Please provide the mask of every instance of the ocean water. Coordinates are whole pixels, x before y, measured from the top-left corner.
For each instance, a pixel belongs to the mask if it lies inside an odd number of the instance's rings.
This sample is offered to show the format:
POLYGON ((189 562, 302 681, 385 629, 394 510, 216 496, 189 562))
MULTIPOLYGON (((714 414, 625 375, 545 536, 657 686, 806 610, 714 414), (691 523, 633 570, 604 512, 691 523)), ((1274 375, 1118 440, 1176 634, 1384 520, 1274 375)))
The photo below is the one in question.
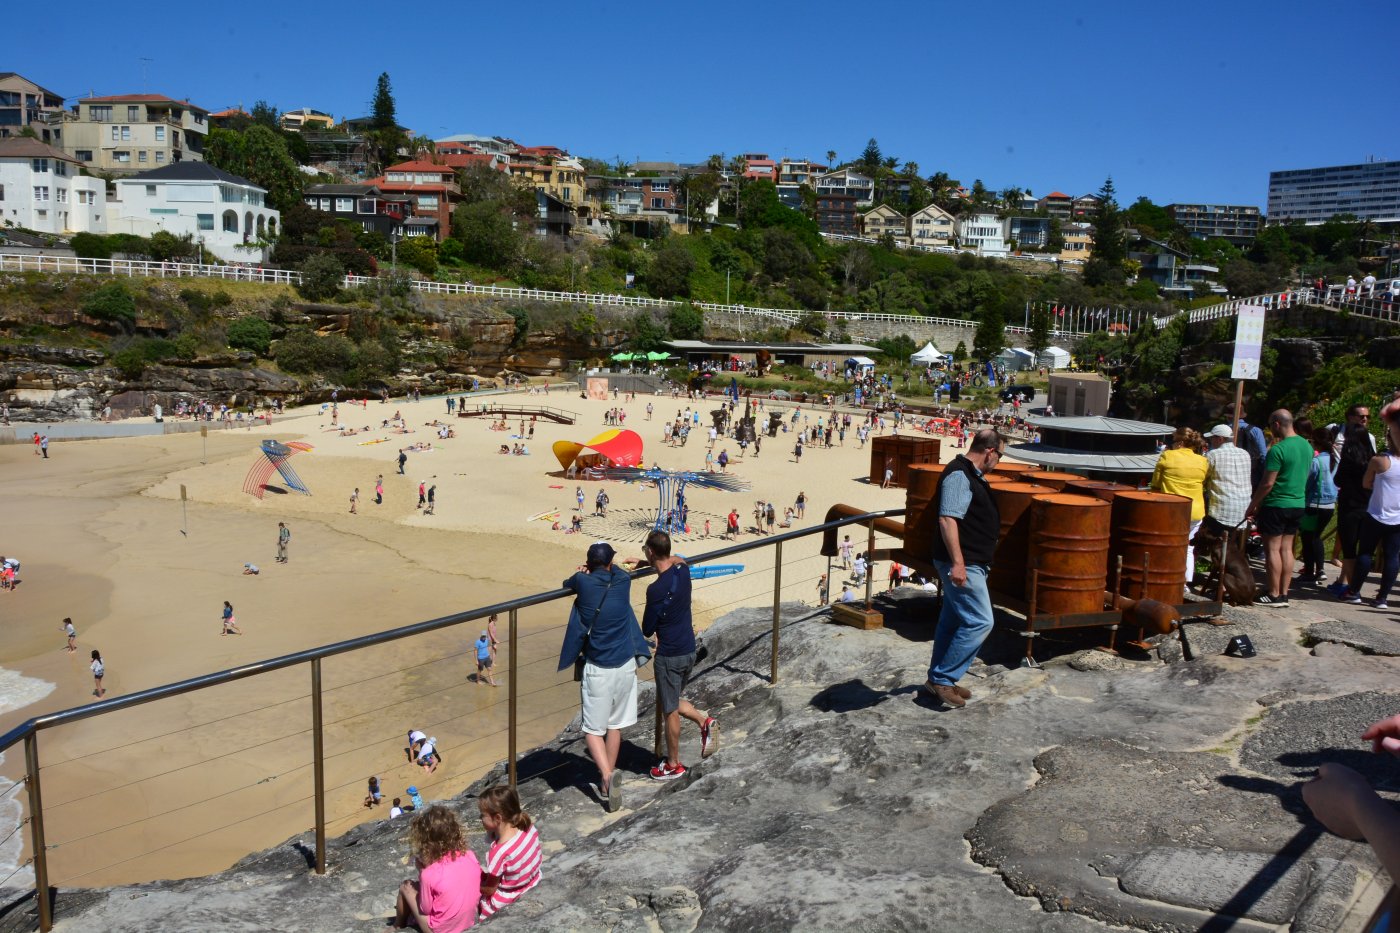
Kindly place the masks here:
MULTIPOLYGON (((25 838, 24 833, 16 830, 21 825, 24 805, 22 801, 25 794, 23 787, 0 779, 0 846, 0 888, 21 888, 33 885, 32 869, 28 867, 16 871, 21 861, 25 838)), ((20 709, 43 699, 55 689, 55 685, 47 681, 25 676, 16 671, 0 668, 0 714, 20 709)), ((0 762, 4 762, 4 756, 0 754, 0 762)))

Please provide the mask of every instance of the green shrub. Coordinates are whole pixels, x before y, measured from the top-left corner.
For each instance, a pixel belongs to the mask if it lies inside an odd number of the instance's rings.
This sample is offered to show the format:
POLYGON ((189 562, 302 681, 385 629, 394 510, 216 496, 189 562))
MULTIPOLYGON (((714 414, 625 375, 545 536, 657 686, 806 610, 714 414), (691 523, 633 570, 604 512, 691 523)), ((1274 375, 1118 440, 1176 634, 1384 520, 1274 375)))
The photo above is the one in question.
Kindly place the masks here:
POLYGON ((328 254, 323 253, 309 256, 301 265, 302 280, 296 287, 301 296, 310 301, 322 301, 334 299, 340 292, 345 273, 344 268, 336 258, 328 254))
POLYGON ((327 375, 341 375, 352 366, 355 346, 343 336, 333 335, 322 337, 303 329, 296 329, 289 332, 278 344, 274 353, 274 358, 280 369, 286 372, 304 374, 319 373, 327 375))
POLYGON ((229 325, 227 331, 227 342, 230 347, 249 350, 266 357, 272 337, 272 326, 264 319, 253 316, 247 316, 238 319, 229 325))
POLYGON ((127 379, 138 379, 149 364, 177 356, 180 352, 176 344, 170 340, 159 338, 134 340, 123 349, 114 354, 111 359, 112 364, 127 379))
POLYGON ((134 298, 122 281, 114 281, 102 286, 95 290, 83 301, 82 310, 84 314, 100 320, 128 324, 134 322, 136 317, 136 306, 134 298))
POLYGON ((81 258, 107 259, 111 257, 112 247, 108 239, 101 235, 84 232, 74 235, 71 239, 70 244, 76 255, 81 258))

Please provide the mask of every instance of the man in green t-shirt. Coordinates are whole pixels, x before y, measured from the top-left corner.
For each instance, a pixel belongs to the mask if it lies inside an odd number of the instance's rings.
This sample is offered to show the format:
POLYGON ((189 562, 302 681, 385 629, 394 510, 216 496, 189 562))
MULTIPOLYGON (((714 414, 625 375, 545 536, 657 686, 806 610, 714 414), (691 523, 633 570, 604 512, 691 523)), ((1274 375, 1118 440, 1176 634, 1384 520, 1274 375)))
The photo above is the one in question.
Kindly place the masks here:
POLYGON ((1280 408, 1269 416, 1268 426, 1276 441, 1266 454, 1263 477, 1254 493, 1245 517, 1253 518, 1264 541, 1267 591, 1257 600, 1262 605, 1287 607, 1289 603, 1287 592, 1292 570, 1294 538, 1305 510, 1305 488, 1313 455, 1311 443, 1294 432, 1292 414, 1280 408))

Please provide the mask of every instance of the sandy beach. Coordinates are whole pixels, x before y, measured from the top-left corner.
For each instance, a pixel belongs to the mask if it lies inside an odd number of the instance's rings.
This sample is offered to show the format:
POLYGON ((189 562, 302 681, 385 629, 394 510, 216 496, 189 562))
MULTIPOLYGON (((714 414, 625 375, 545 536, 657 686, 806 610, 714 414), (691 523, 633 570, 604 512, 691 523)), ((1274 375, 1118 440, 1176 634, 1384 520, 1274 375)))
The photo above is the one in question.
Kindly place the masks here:
MULTIPOLYGON (((586 441, 603 430, 605 410, 620 405, 645 444, 644 464, 702 471, 707 445, 701 430, 682 448, 662 443, 663 420, 696 403, 664 396, 601 402, 556 389, 547 396, 511 395, 510 403, 550 405, 580 414, 574 426, 538 420, 528 457, 501 456, 499 445, 517 443, 518 418, 502 433, 483 419, 449 418, 442 398, 340 406, 341 424, 371 431, 341 438, 320 407, 291 411, 270 426, 210 430, 207 461, 199 434, 52 444, 47 462, 25 445, 0 447, 6 506, 0 552, 23 560, 20 588, 0 594, 0 696, 5 730, 36 714, 92 701, 91 649, 101 649, 109 697, 553 588, 575 569, 592 540, 611 540, 622 555, 635 556, 658 501, 654 488, 608 482, 609 517, 592 516, 597 482, 565 480, 549 448, 554 440, 586 441), (290 461, 313 495, 271 491, 260 501, 242 492, 244 477, 268 437, 314 445, 290 461), (556 509, 567 528, 578 484, 586 494, 583 533, 566 534, 531 516, 556 509), (222 601, 231 601, 244 636, 219 636, 222 601), (415 509, 419 481, 437 486, 435 515, 415 509), (288 564, 274 561, 279 520, 293 531, 288 564), (431 442, 431 452, 410 452, 405 476, 396 474, 399 447, 431 442), (413 433, 403 436, 378 426, 400 410, 413 433), (69 654, 60 625, 73 617, 79 650, 69 654), (448 420, 458 436, 442 441, 426 422, 448 420), (188 535, 182 534, 181 485, 188 491, 188 535), (382 473, 386 500, 376 506, 373 486, 382 473), (352 488, 360 488, 358 514, 348 514, 352 488), (259 565, 257 577, 242 574, 245 561, 259 565)), ((215 872, 312 825, 309 671, 305 666, 43 732, 39 743, 52 884, 82 887, 215 872)), ((387 818, 388 800, 415 784, 428 800, 455 794, 506 754, 506 645, 497 663, 498 689, 473 683, 475 625, 329 659, 324 663, 328 812, 334 834, 362 820, 387 818), (408 764, 403 751, 408 728, 422 728, 439 739, 445 762, 432 776, 408 764), (379 775, 387 801, 373 812, 360 807, 369 775, 379 775)), ((844 448, 808 448, 795 464, 792 433, 764 439, 761 456, 737 459, 738 445, 721 441, 748 492, 689 492, 692 533, 677 544, 680 553, 697 554, 718 547, 726 513, 735 505, 748 530, 756 498, 790 506, 800 490, 808 499, 805 524, 818 523, 834 502, 872 509, 903 506, 904 491, 868 485, 869 453, 848 433, 844 448)), ((556 733, 576 713, 577 685, 555 668, 566 603, 520 612, 520 751, 556 733)), ((772 602, 771 549, 744 556, 745 573, 695 583, 696 618, 701 626, 734 606, 772 602)), ((783 599, 816 602, 816 579, 827 567, 815 536, 784 548, 783 599)), ((0 844, 6 874, 18 864, 21 831, 0 844)), ((16 746, 0 768, 9 780, 23 775, 23 752, 16 746)), ((718 402, 698 402, 704 420, 718 402)))

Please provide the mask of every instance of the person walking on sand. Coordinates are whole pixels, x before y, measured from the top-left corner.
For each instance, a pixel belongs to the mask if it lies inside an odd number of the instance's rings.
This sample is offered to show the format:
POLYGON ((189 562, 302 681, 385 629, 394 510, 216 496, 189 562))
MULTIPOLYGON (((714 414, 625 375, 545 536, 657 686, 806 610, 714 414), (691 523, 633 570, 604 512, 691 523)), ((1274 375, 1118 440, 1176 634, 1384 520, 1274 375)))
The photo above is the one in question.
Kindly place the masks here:
POLYGON ((382 504, 383 498, 383 479, 382 474, 377 476, 375 487, 375 504, 378 505, 382 504))
POLYGON ((65 632, 67 640, 67 645, 65 650, 69 652, 76 652, 77 648, 76 639, 76 632, 71 617, 66 617, 63 622, 61 628, 65 632))
POLYGON ((100 699, 105 695, 105 690, 102 683, 105 673, 105 665, 98 649, 93 649, 91 653, 91 661, 90 668, 94 677, 94 688, 93 695, 100 699))
POLYGON ((399 475, 405 475, 405 467, 407 460, 407 456, 404 449, 400 448, 398 452, 397 462, 399 475))
POLYGON ((288 550, 290 538, 290 531, 283 522, 278 523, 279 530, 278 535, 277 552, 276 561, 283 563, 288 562, 288 550))
POLYGON ((487 629, 487 634, 490 641, 491 656, 493 667, 498 654, 499 641, 497 627, 497 615, 493 614, 488 618, 487 629))
POLYGON ((497 686, 493 674, 493 654, 492 643, 488 631, 483 630, 479 638, 474 644, 476 654, 477 666, 476 681, 478 685, 487 683, 493 687, 497 686))
POLYGON ((416 508, 421 509, 423 508, 426 502, 426 483, 421 480, 418 489, 418 502, 416 508))
POLYGON ((353 490, 349 500, 350 503, 349 514, 357 514, 357 505, 359 497, 359 491, 357 487, 353 489, 353 490))
POLYGON ((233 634, 240 635, 242 634, 236 623, 233 607, 229 601, 224 601, 222 613, 222 622, 221 635, 233 634))
POLYGON ((576 512, 577 511, 581 513, 583 511, 585 499, 585 494, 581 486, 576 486, 575 496, 577 504, 576 512))
POLYGON ((42 435, 40 439, 40 451, 41 449, 43 459, 48 459, 48 453, 49 439, 47 435, 42 435))
POLYGON ((435 513, 435 495, 436 487, 434 483, 427 491, 427 503, 424 515, 431 515, 435 513))

